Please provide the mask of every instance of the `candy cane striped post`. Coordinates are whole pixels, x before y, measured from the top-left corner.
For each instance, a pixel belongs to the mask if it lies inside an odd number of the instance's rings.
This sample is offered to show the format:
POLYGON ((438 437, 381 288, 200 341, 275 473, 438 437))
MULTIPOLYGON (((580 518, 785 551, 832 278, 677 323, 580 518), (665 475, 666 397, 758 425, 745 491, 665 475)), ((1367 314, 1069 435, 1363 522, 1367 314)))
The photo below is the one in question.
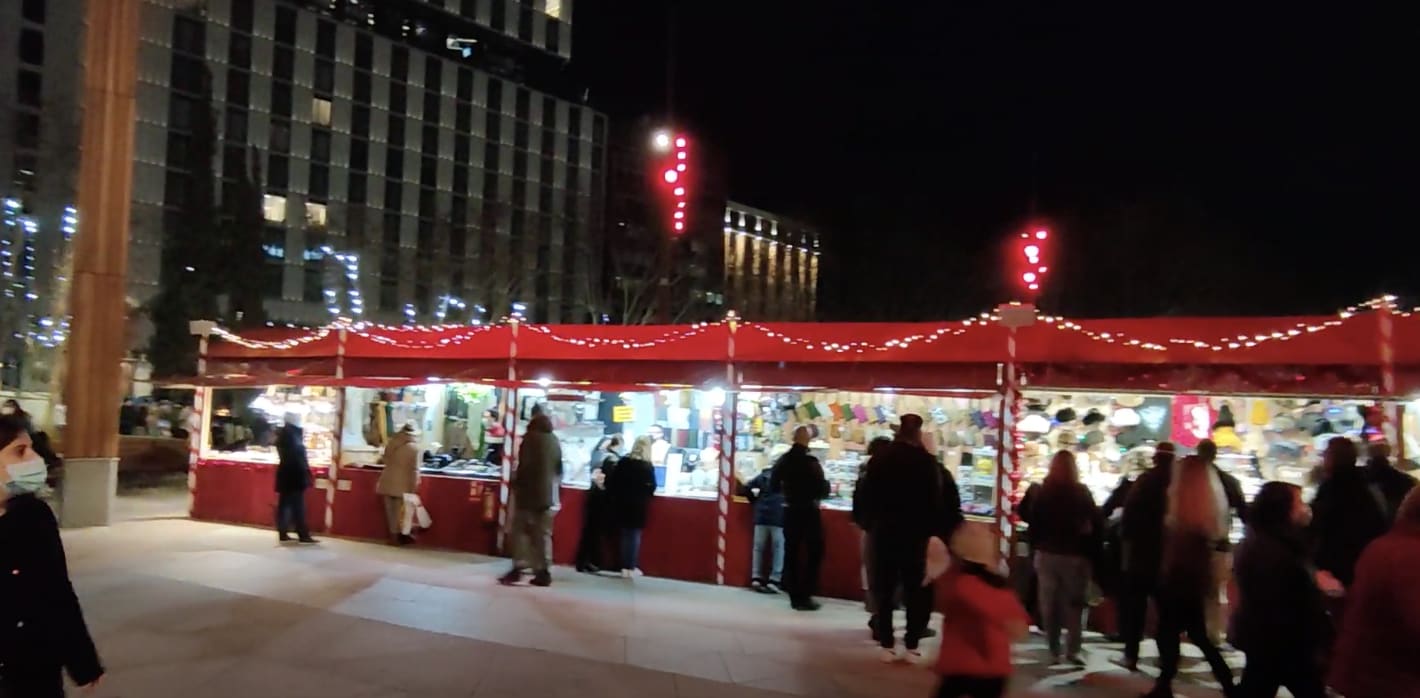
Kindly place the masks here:
MULTIPOLYGON (((331 463, 327 472, 326 502, 324 520, 327 533, 333 530, 336 494, 338 487, 342 450, 343 431, 346 413, 345 407, 346 389, 340 386, 336 391, 335 422, 334 437, 332 441, 331 463)), ((335 370, 337 381, 344 380, 344 362, 348 337, 346 324, 342 321, 337 332, 337 349, 335 370)))
POLYGON ((1381 368, 1381 385, 1383 396, 1388 397, 1394 396, 1395 390, 1393 332, 1393 322, 1394 302, 1386 302, 1377 309, 1379 330, 1379 349, 1381 368))
POLYGON ((516 362, 519 319, 515 315, 509 322, 511 334, 510 339, 507 380, 510 385, 503 392, 503 409, 502 418, 505 432, 499 488, 499 525, 497 537, 498 549, 504 550, 509 522, 510 486, 514 465, 516 443, 517 413, 516 362))
POLYGON ((1017 466, 1015 454, 1017 437, 1013 405, 1018 391, 1016 372, 1016 327, 1008 327, 1007 344, 1007 362, 1004 367, 1001 396, 998 445, 998 479, 995 508, 1000 537, 999 543, 1002 560, 1009 560, 1013 525, 1011 519, 1013 504, 1011 496, 1014 486, 1011 474, 1017 466))
MULTIPOLYGON (((192 418, 187 426, 189 430, 188 448, 189 460, 189 468, 187 474, 188 506, 189 516, 194 518, 198 484, 197 475, 197 467, 200 460, 203 441, 210 430, 210 415, 207 405, 210 401, 211 387, 197 387, 194 392, 194 405, 192 418)), ((203 345, 207 341, 203 338, 203 345)))
POLYGON ((732 310, 727 317, 728 328, 726 373, 728 410, 722 405, 716 408, 715 429, 719 439, 720 479, 717 498, 716 584, 725 585, 728 516, 733 492, 735 439, 737 420, 737 391, 733 389, 736 384, 734 371, 735 339, 738 319, 732 310), (729 427, 724 424, 728 412, 729 427))

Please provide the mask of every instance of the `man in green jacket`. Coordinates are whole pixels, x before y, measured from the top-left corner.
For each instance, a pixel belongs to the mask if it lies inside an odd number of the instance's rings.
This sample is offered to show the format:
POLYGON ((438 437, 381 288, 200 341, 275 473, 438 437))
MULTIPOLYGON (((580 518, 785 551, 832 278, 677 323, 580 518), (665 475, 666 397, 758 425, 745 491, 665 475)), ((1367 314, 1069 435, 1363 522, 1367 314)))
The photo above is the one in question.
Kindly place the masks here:
POLYGON ((519 446, 517 465, 511 481, 513 511, 510 538, 514 567, 498 581, 508 586, 521 580, 523 568, 530 568, 533 573, 531 585, 548 587, 551 583, 550 571, 551 551, 548 544, 562 473, 562 459, 559 442, 553 433, 550 419, 536 409, 519 446))

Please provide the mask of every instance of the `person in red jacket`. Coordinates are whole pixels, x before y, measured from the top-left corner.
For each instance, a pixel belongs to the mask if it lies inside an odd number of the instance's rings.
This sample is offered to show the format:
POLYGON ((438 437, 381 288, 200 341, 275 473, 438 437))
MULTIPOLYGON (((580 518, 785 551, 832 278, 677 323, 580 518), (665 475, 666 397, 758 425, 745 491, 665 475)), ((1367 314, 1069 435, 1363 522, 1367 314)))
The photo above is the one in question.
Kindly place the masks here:
POLYGON ((936 698, 1001 698, 1012 672, 1011 643, 1026 636, 1029 618, 1006 577, 998 572, 996 540, 990 528, 982 523, 963 523, 951 537, 951 566, 936 582, 936 605, 948 620, 943 627, 936 671, 941 677, 936 698))
POLYGON ((1334 647, 1329 682, 1331 687, 1348 698, 1396 698, 1420 695, 1420 622, 1420 520, 1420 488, 1415 488, 1402 502, 1390 532, 1372 541, 1365 549, 1356 565, 1354 581, 1345 592, 1347 600, 1338 641, 1334 647))

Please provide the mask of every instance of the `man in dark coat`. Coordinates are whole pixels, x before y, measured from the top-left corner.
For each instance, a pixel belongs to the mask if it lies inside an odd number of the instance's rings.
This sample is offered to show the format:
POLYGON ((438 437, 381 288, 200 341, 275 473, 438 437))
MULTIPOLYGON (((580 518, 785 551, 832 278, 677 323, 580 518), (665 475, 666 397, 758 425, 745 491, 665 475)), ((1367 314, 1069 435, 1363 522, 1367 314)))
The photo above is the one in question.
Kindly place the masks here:
POLYGON ((880 455, 873 458, 863 483, 861 517, 872 539, 873 557, 872 588, 876 596, 877 617, 874 624, 885 657, 893 651, 895 640, 892 615, 894 592, 901 586, 907 616, 907 627, 904 642, 909 654, 916 653, 930 618, 932 600, 930 587, 924 586, 927 541, 934 535, 948 541, 954 529, 963 519, 960 509, 960 496, 954 479, 922 445, 922 417, 906 413, 902 417, 895 441, 880 455))
POLYGON ((1154 466, 1135 479, 1124 505, 1120 530, 1123 552, 1121 561, 1122 575, 1119 597, 1119 624, 1124 643, 1124 665, 1132 671, 1137 670, 1139 647, 1143 637, 1149 599, 1157 586, 1163 541, 1164 522, 1167 509, 1167 495, 1175 452, 1173 443, 1164 442, 1157 445, 1153 458, 1154 466))
POLYGON ((275 490, 278 495, 276 524, 280 541, 290 541, 289 532, 293 527, 301 543, 316 543, 311 536, 307 525, 305 507, 305 491, 312 485, 312 476, 309 464, 299 415, 287 414, 282 428, 278 431, 275 443, 279 459, 276 474, 275 490))
POLYGON ((1383 504, 1387 523, 1393 522, 1396 514, 1405 498, 1417 483, 1415 478, 1397 469, 1390 461, 1391 450, 1389 444, 1383 441, 1372 443, 1368 448, 1368 460, 1363 469, 1368 484, 1372 489, 1379 503, 1383 504))
POLYGON ((1348 588, 1352 584, 1355 566, 1364 549, 1371 541, 1385 533, 1389 527, 1387 519, 1357 464, 1356 444, 1346 437, 1335 437, 1329 441, 1323 457, 1324 480, 1318 487, 1312 502, 1313 517, 1309 531, 1314 544, 1314 562, 1318 568, 1328 572, 1348 588))
POLYGON ((512 546, 515 554, 512 569, 499 580, 506 585, 520 581, 524 567, 533 569, 533 586, 547 586, 551 585, 549 540, 562 474, 562 457, 559 442, 553 432, 550 418, 538 411, 531 419, 519 447, 517 466, 510 483, 513 494, 512 546))
POLYGON ((807 427, 800 426, 793 433, 794 444, 775 464, 770 480, 770 490, 782 493, 785 504, 784 532, 785 540, 785 563, 784 586, 790 597, 792 609, 804 611, 819 610, 820 604, 813 599, 817 591, 825 544, 819 505, 829 494, 829 485, 819 461, 807 451, 812 435, 807 427))

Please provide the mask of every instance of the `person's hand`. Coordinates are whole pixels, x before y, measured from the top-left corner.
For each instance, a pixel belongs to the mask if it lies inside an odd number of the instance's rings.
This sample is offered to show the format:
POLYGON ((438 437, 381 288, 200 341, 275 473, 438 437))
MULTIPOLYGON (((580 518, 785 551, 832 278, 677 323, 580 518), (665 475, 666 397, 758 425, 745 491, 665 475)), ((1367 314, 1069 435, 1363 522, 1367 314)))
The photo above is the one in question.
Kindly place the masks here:
POLYGON ((1330 573, 1324 570, 1318 570, 1315 575, 1315 580, 1318 587, 1324 594, 1335 597, 1343 595, 1345 591, 1345 586, 1330 573))
POLYGON ((80 691, 86 695, 93 695, 97 690, 103 679, 102 675, 90 683, 79 687, 80 691))

